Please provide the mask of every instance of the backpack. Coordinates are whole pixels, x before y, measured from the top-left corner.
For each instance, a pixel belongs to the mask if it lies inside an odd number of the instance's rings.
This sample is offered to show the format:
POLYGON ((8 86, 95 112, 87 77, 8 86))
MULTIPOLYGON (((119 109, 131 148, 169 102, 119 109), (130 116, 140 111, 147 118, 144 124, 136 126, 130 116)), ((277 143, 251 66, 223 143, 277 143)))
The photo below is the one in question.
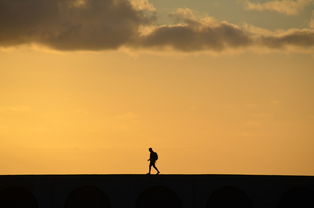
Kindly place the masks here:
POLYGON ((154 151, 153 157, 155 161, 158 160, 158 154, 155 152, 154 151))

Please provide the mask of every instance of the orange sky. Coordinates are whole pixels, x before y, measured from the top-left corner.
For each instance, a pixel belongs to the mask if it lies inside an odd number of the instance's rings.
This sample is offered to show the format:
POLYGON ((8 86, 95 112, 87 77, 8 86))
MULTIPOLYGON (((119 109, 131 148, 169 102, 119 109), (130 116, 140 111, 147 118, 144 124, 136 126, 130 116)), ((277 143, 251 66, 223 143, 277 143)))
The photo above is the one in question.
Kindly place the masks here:
MULTIPOLYGON (((185 18, 184 29, 174 24, 154 29, 148 38, 109 49, 106 41, 99 48, 85 39, 89 33, 82 32, 80 41, 67 44, 43 39, 34 34, 29 41, 12 32, 12 40, 4 35, 0 37, 0 174, 34 174, 91 173, 95 174, 132 173, 146 173, 148 168, 149 146, 159 153, 159 159, 157 165, 162 173, 249 174, 283 174, 314 175, 314 61, 312 42, 306 43, 309 47, 299 41, 293 42, 293 36, 314 38, 310 26, 299 32, 293 25, 285 31, 271 33, 273 25, 264 30, 255 28, 255 36, 260 36, 255 44, 251 36, 241 36, 252 30, 240 29, 233 25, 245 17, 239 15, 233 19, 226 14, 226 19, 233 24, 195 17, 190 10, 186 9, 173 14, 185 18), (182 29, 205 35, 208 27, 219 31, 223 28, 234 31, 219 46, 215 45, 220 39, 213 42, 203 39, 191 45, 183 43, 187 40, 167 39, 165 31, 182 29), (13 42, 27 40, 21 45, 13 42), (202 26, 194 31, 195 24, 202 26), (284 42, 289 36, 291 42, 284 42)), ((285 16, 310 22, 305 18, 308 4, 291 14, 262 4, 263 11, 242 6, 249 16, 256 12, 285 16)), ((161 5, 153 9, 164 11, 161 5)), ((7 26, 0 21, 0 29, 7 26)))
POLYGON ((152 146, 160 155, 159 166, 163 173, 239 173, 262 174, 313 174, 313 132, 314 118, 313 73, 312 56, 301 55, 295 60, 289 55, 276 55, 272 54, 256 55, 245 54, 217 57, 202 55, 193 57, 177 56, 141 55, 135 58, 120 52, 91 53, 87 52, 59 54, 26 50, 1 53, 1 100, 0 115, 1 155, 0 170, 2 174, 25 173, 144 173, 147 167, 148 147, 152 146))

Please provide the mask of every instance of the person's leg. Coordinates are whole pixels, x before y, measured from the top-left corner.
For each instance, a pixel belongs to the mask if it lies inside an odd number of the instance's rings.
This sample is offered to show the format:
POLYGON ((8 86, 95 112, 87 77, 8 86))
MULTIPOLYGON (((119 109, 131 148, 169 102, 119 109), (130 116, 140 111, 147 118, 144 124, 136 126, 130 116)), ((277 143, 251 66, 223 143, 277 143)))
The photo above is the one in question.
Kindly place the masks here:
POLYGON ((151 169, 152 163, 150 163, 149 166, 149 170, 148 174, 151 174, 151 169))
POLYGON ((153 166, 154 168, 157 172, 158 175, 160 172, 156 166, 154 162, 153 166))

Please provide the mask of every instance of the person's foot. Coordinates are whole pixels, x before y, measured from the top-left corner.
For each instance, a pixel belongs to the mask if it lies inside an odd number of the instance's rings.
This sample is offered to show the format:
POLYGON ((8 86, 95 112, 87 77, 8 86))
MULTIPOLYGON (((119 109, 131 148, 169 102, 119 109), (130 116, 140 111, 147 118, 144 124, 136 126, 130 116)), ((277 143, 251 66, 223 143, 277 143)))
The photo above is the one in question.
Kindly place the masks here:
POLYGON ((161 174, 160 173, 159 170, 156 174, 157 175, 161 174))
POLYGON ((148 173, 145 175, 150 175, 152 173, 148 173))

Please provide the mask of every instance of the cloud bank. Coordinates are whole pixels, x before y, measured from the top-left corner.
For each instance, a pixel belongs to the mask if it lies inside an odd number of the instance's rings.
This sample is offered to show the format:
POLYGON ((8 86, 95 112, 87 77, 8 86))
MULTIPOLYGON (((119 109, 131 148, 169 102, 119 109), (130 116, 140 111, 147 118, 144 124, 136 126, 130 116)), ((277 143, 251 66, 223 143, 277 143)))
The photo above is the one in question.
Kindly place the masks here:
POLYGON ((231 49, 242 49, 252 47, 272 49, 284 49, 288 47, 303 49, 313 49, 314 45, 314 29, 297 29, 280 32, 273 32, 257 28, 246 26, 240 26, 223 21, 220 22, 208 17, 200 18, 195 17, 192 11, 188 9, 179 9, 175 12, 171 16, 181 23, 173 25, 164 25, 154 28, 149 34, 141 36, 135 46, 136 47, 151 48, 159 49, 168 48, 186 52, 193 51, 201 51, 205 50, 220 51, 231 49))
POLYGON ((314 32, 313 28, 274 32, 254 28, 249 26, 237 25, 207 17, 200 18, 195 16, 190 9, 179 9, 170 16, 175 20, 177 24, 159 25, 155 23, 155 8, 145 0, 128 1, 124 0, 0 0, 0 47, 15 46, 21 44, 41 44, 59 50, 69 51, 78 50, 100 50, 117 49, 121 47, 127 47, 135 49, 156 50, 164 50, 168 49, 186 52, 236 50, 252 48, 263 48, 275 50, 282 50, 288 48, 293 48, 314 51, 314 32))
POLYGON ((312 3, 314 2, 313 0, 273 0, 257 3, 259 2, 254 2, 251 0, 245 0, 246 8, 251 10, 266 11, 273 11, 288 15, 295 15, 297 14, 307 6, 312 3))
POLYGON ((0 46, 14 45, 26 43, 40 43, 56 49, 65 50, 99 50, 116 48, 128 42, 134 37, 138 35, 138 30, 139 26, 150 23, 150 18, 141 11, 133 6, 129 1, 121 0, 0 0, 0 46))

